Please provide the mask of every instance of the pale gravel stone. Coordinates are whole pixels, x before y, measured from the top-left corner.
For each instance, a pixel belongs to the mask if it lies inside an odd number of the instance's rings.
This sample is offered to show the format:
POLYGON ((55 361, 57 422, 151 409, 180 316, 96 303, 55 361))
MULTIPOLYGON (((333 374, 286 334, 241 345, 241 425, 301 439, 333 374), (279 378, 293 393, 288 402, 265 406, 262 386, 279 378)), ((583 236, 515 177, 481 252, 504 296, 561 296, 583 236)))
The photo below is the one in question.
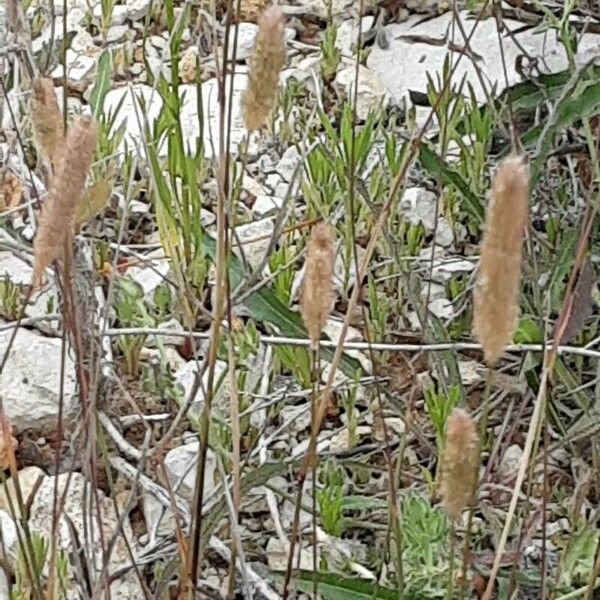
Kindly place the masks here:
MULTIPOLYGON (((38 485, 45 476, 45 473, 38 466, 31 466, 25 467, 18 472, 18 480, 24 506, 27 506, 33 498, 33 495, 38 485)), ((16 516, 20 518, 20 512, 17 500, 14 478, 10 477, 0 487, 0 509, 10 513, 11 502, 14 508, 16 516)))
MULTIPOLYGON (((198 371, 198 364, 194 361, 188 361, 185 365, 178 369, 174 375, 174 381, 183 388, 183 402, 187 401, 194 387, 195 378, 198 371)), ((227 365, 224 361, 216 360, 215 367, 213 396, 213 407, 218 408, 225 395, 227 384, 223 382, 225 373, 227 369, 227 365)), ((197 416, 204 405, 206 392, 208 385, 208 369, 203 372, 201 379, 201 383, 197 390, 190 410, 191 414, 197 416)))
MULTIPOLYGON (((67 84, 68 88, 75 91, 82 92, 94 81, 97 66, 97 62, 96 58, 85 54, 79 54, 71 49, 67 49, 67 84)), ((62 80, 64 72, 63 65, 59 65, 51 72, 51 77, 56 80, 62 80)))
MULTIPOLYGON (((23 328, 19 328, 10 351, 7 364, 0 377, 0 397, 2 397, 4 410, 15 431, 23 431, 34 428, 41 431, 55 429, 59 410, 62 339, 44 337, 23 328)), ((70 416, 77 408, 75 370, 71 354, 66 352, 64 365, 63 416, 70 416)), ((13 330, 0 331, 0 356, 6 352, 13 330)))
MULTIPOLYGON (((364 120, 368 117, 369 113, 386 108, 389 99, 387 92, 380 80, 377 74, 373 71, 361 65, 358 74, 358 86, 356 96, 356 113, 359 119, 364 120)), ((343 91, 348 99, 352 100, 355 96, 356 69, 355 65, 349 65, 338 71, 334 81, 334 86, 343 91)))
MULTIPOLYGON (((199 446, 199 442, 195 441, 172 449, 167 454, 164 461, 167 474, 171 485, 176 493, 190 502, 192 501, 196 479, 196 468, 199 446)), ((216 458, 212 450, 208 449, 207 452, 206 467, 204 473, 204 500, 208 499, 216 488, 215 476, 216 468, 216 458)))
POLYGON ((260 217, 276 212, 283 206, 283 201, 280 197, 264 194, 259 194, 256 198, 252 207, 252 212, 256 215, 260 217))

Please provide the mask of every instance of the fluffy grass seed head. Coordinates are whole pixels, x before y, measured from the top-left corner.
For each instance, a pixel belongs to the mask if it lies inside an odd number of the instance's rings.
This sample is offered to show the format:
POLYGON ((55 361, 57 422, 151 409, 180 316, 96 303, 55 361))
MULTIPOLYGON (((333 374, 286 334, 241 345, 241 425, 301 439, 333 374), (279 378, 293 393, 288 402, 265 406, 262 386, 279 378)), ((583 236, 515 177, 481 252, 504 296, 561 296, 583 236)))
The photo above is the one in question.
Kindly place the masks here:
POLYGON ((315 225, 312 229, 308 244, 301 300, 301 314, 305 325, 307 329, 312 347, 317 346, 324 325, 331 312, 334 297, 332 280, 334 261, 334 249, 332 232, 330 226, 322 222, 315 225))
POLYGON ((58 161, 57 152, 62 145, 63 139, 63 123, 62 114, 57 102, 52 79, 39 77, 32 81, 32 94, 30 102, 30 112, 33 126, 34 140, 38 152, 45 164, 51 167, 58 161))
POLYGON ((40 285, 44 271, 54 260, 62 258, 65 240, 71 235, 75 218, 84 189, 87 174, 92 163, 97 134, 96 123, 89 117, 83 116, 75 120, 69 128, 65 139, 49 193, 43 205, 34 242, 34 286, 40 285))
POLYGON ((473 331, 476 338, 483 346, 486 363, 490 366, 494 366, 500 357, 506 344, 511 341, 518 317, 518 300, 521 271, 523 238, 528 219, 529 168, 521 156, 509 156, 499 165, 492 184, 483 240, 481 245, 480 260, 474 292, 474 312, 473 331))
POLYGON ((269 7, 263 13, 258 23, 259 27, 253 52, 249 62, 248 86, 242 97, 242 108, 245 127, 250 131, 258 129, 265 124, 276 102, 279 74, 286 61, 285 38, 285 27, 283 15, 276 7, 269 7))
POLYGON ((478 439, 475 422, 463 409, 455 408, 447 419, 445 427, 445 441, 442 459, 442 469, 441 488, 442 504, 452 518, 457 519, 470 502, 478 469, 477 458, 478 439))

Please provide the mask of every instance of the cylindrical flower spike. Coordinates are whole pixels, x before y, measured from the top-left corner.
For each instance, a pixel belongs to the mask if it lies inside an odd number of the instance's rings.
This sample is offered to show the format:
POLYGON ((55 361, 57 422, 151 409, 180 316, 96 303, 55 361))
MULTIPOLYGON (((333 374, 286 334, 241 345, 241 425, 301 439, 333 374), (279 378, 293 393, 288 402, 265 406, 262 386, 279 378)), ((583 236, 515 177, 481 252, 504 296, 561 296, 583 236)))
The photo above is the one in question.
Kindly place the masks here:
POLYGON ((310 341, 313 348, 317 348, 322 329, 330 314, 334 297, 332 280, 334 261, 333 236, 330 227, 324 223, 319 223, 313 227, 308 244, 305 270, 301 300, 301 312, 304 323, 308 331, 310 341))
POLYGON ((34 285, 39 285, 43 277, 44 270, 55 260, 62 257, 66 236, 71 235, 77 210, 83 193, 87 174, 92 163, 94 149, 96 144, 97 128, 95 122, 89 117, 79 117, 69 128, 53 179, 52 185, 42 209, 34 242, 34 285))
POLYGON ((32 83, 32 96, 30 102, 30 111, 33 127, 34 138, 36 147, 44 162, 50 167, 55 166, 58 159, 57 152, 61 147, 63 139, 63 121, 56 97, 52 80, 48 78, 35 78, 32 83))
POLYGON ((490 366, 494 366, 500 357, 504 348, 511 340, 518 316, 518 298, 521 272, 523 237, 528 220, 529 167, 520 156, 510 156, 499 165, 492 185, 479 266, 474 293, 474 316, 473 329, 476 339, 482 344, 486 362, 490 366))
POLYGON ((276 7, 270 7, 264 12, 259 21, 259 29, 256 40, 254 50, 249 62, 248 86, 242 97, 242 104, 244 123, 249 131, 258 129, 266 123, 270 113, 275 105, 277 93, 279 74, 286 61, 284 17, 276 7))
POLYGON ((442 464, 441 493, 443 505, 452 519, 458 519, 462 512, 468 505, 471 499, 478 469, 477 460, 477 454, 478 438, 475 424, 471 417, 463 410, 456 407, 448 417, 446 422, 444 451, 441 458, 442 464))

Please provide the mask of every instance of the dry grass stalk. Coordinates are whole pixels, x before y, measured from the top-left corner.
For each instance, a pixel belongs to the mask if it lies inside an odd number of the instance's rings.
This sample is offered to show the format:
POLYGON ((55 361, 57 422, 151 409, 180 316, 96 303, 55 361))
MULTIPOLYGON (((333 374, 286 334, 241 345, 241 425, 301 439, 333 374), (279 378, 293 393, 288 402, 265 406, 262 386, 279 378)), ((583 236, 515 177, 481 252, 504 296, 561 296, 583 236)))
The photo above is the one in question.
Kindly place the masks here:
POLYGON ((458 519, 471 500, 473 489, 478 468, 478 454, 477 450, 478 442, 478 437, 475 423, 464 410, 456 407, 446 420, 445 443, 442 459, 442 471, 441 486, 442 504, 453 519, 458 519))
POLYGON ((91 165, 96 141, 97 130, 95 122, 90 117, 79 117, 69 128, 49 193, 43 206, 34 243, 34 285, 39 285, 43 277, 44 270, 55 260, 62 258, 65 239, 72 234, 73 226, 83 192, 87 173, 91 165))
POLYGON ((248 79, 248 86, 243 95, 242 102, 243 115, 245 125, 248 130, 256 130, 265 124, 276 102, 279 74, 286 60, 284 20, 283 16, 277 8, 271 7, 264 11, 259 21, 259 29, 250 63, 248 79))
POLYGON ((32 97, 30 101, 30 112, 33 126, 35 143, 38 151, 47 166, 55 166, 58 158, 57 153, 63 143, 63 118, 55 95, 53 81, 48 78, 35 78, 32 83, 32 97))
POLYGON ((334 260, 333 239, 330 227, 326 224, 321 222, 313 227, 308 244, 306 263, 301 300, 301 312, 304 323, 308 331, 310 341, 313 348, 317 347, 322 329, 331 311, 334 296, 332 282, 334 260))
POLYGON ((500 357, 505 345, 511 341, 518 315, 518 297, 521 272, 523 237, 528 219, 529 168, 520 156, 510 156, 499 165, 492 185, 484 235, 481 247, 481 255, 474 293, 474 335, 483 346, 486 363, 490 366, 494 366, 500 357))

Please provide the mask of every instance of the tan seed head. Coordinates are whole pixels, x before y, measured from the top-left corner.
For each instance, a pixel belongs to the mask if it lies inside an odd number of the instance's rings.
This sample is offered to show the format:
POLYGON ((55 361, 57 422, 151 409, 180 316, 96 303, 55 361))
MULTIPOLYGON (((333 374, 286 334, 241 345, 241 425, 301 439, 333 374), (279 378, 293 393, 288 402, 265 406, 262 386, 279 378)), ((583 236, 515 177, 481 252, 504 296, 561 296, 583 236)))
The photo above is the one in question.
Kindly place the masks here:
POLYGON ((475 423, 465 411, 456 407, 447 418, 445 430, 445 441, 442 459, 442 473, 441 486, 442 504, 453 519, 457 519, 470 502, 473 492, 478 467, 477 462, 477 452, 478 438, 475 423))
POLYGON ((512 156, 504 160, 498 167, 492 186, 483 239, 481 246, 481 253, 474 293, 474 316, 473 329, 476 339, 482 344, 486 361, 489 366, 494 366, 500 357, 506 344, 511 341, 518 315, 518 300, 521 271, 523 238, 528 219, 529 170, 522 157, 512 156))
POLYGON ((73 226, 83 192, 87 174, 92 163, 94 149, 96 144, 97 128, 95 122, 89 117, 78 117, 70 127, 65 139, 49 193, 43 205, 34 242, 34 285, 40 285, 44 271, 54 260, 62 258, 65 240, 72 234, 73 226))
POLYGON ((258 129, 266 123, 269 116, 275 105, 277 94, 279 74, 286 61, 285 38, 285 25, 283 16, 277 7, 271 7, 266 9, 259 20, 259 28, 252 56, 249 61, 248 85, 242 97, 242 107, 245 126, 249 131, 258 129))
POLYGON ((305 270, 301 300, 301 312, 304 323, 308 331, 310 341, 313 347, 317 346, 324 325, 330 314, 334 297, 332 281, 334 259, 333 238, 331 229, 326 223, 319 223, 313 227, 308 244, 305 270))
POLYGON ((30 112, 33 126, 34 140, 37 150, 45 164, 50 167, 55 166, 58 158, 56 154, 63 142, 63 124, 62 115, 56 97, 52 80, 48 78, 35 78, 32 83, 32 96, 30 102, 30 112))

